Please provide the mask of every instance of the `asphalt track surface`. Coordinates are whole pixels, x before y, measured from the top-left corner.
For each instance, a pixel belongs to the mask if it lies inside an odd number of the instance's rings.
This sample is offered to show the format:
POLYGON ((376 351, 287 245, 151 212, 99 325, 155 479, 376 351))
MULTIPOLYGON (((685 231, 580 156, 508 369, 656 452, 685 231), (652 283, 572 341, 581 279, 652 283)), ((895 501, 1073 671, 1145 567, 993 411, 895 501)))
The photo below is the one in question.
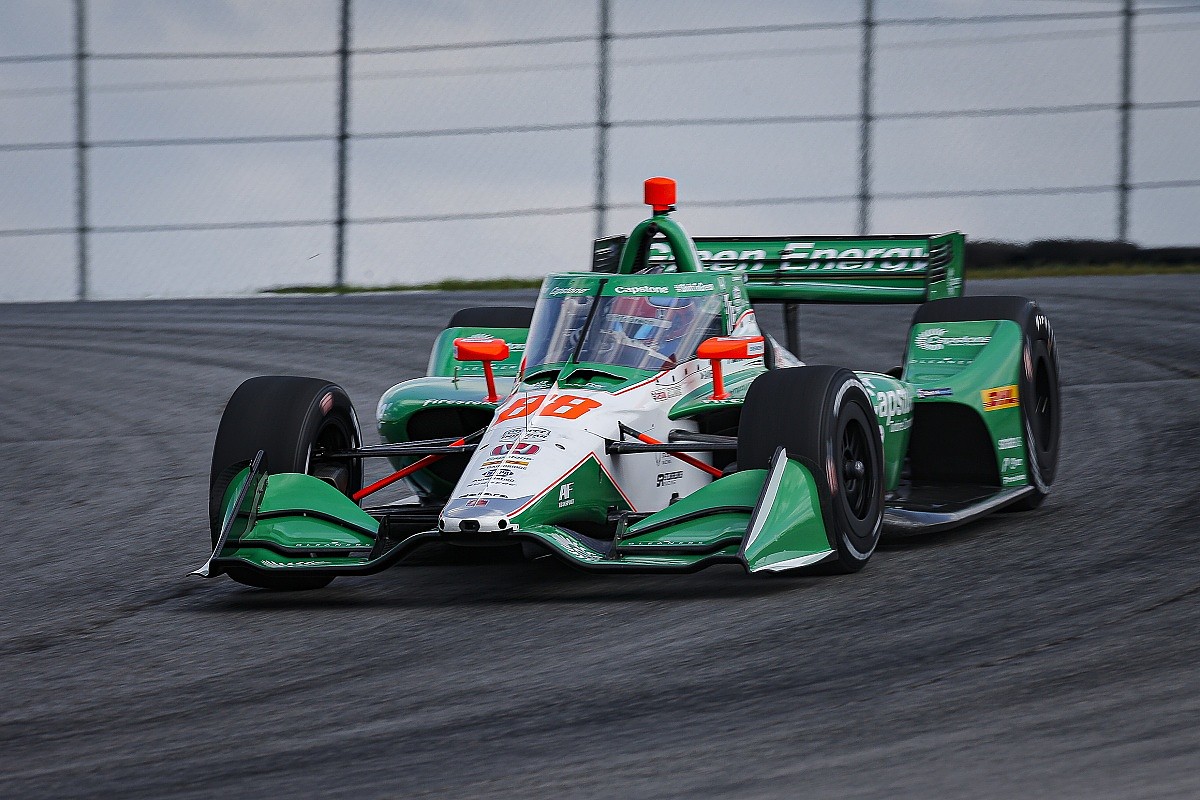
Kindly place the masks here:
MULTIPOLYGON (((307 594, 274 594, 185 575, 207 557, 206 482, 213 437, 224 402, 241 379, 260 374, 307 374, 342 382, 368 421, 384 388, 422 373, 432 338, 457 307, 526 301, 530 292, 0 306, 0 429, 4 555, 0 644, 0 797, 497 797, 1192 798, 1200 796, 1200 560, 1196 514, 1200 493, 1200 276, 976 281, 971 293, 1019 293, 1038 298, 1055 326, 1061 349, 1065 432, 1059 482, 1042 510, 997 516, 961 531, 885 547, 857 576, 758 579, 726 566, 689 576, 592 576, 543 560, 479 563, 452 550, 427 551, 416 563, 307 594)), ((897 361, 910 307, 805 309, 803 354, 810 360, 883 370, 897 361)))

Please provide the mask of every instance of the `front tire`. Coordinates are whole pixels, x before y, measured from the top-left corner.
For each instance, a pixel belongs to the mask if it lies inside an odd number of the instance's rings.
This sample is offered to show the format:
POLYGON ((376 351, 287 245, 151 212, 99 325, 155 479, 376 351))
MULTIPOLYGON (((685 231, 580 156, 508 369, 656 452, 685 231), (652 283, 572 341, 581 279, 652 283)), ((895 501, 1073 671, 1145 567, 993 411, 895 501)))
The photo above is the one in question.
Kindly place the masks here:
POLYGON ((772 370, 754 379, 742 408, 738 439, 738 464, 740 469, 766 468, 777 447, 784 446, 790 456, 801 458, 828 496, 824 515, 836 558, 819 566, 819 570, 846 573, 858 571, 867 563, 878 544, 882 528, 884 486, 883 448, 877 420, 868 393, 852 371, 834 366, 807 366, 772 370))
MULTIPOLYGON (((231 481, 259 450, 263 450, 268 474, 303 473, 323 478, 349 497, 363 486, 362 460, 337 460, 314 457, 314 453, 348 449, 361 445, 361 435, 350 398, 340 386, 321 379, 286 376, 253 377, 242 383, 234 393, 226 407, 219 426, 211 464, 209 505, 211 538, 214 548, 220 532, 222 499, 231 481)), ((327 585, 333 578, 301 575, 265 575, 247 570, 233 570, 227 572, 234 581, 260 588, 283 590, 315 589, 327 585)))

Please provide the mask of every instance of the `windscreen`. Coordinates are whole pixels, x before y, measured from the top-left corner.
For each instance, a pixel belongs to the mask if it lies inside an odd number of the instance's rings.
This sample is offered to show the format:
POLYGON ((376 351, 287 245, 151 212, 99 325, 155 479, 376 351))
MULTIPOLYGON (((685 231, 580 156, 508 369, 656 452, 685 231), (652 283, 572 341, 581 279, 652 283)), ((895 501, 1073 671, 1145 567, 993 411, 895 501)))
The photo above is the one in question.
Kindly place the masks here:
POLYGON ((720 299, 713 295, 685 296, 609 296, 600 298, 594 317, 584 337, 577 360, 649 370, 669 369, 693 356, 699 344, 709 337, 721 334, 720 299))
POLYGON ((577 361, 616 365, 645 370, 669 369, 693 357, 699 344, 709 337, 723 334, 720 298, 711 294, 694 296, 630 295, 595 297, 596 288, 588 287, 589 294, 568 294, 564 296, 543 296, 534 317, 526 347, 527 370, 570 361, 578 348, 577 361))
POLYGON ((584 290, 591 294, 568 294, 561 296, 544 296, 539 300, 526 345, 525 357, 528 369, 548 364, 557 364, 569 361, 580 339, 599 285, 584 290))

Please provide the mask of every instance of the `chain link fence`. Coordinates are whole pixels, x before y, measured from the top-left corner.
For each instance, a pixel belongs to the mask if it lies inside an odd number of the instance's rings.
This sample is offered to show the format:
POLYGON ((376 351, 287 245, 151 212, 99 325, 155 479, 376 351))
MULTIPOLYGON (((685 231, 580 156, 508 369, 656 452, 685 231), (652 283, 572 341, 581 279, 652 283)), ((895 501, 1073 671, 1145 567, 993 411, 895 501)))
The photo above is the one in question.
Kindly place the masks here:
POLYGON ((1079 237, 1190 245, 1200 204, 1200 146, 1189 132, 1200 122, 1200 4, 1178 2, 946 2, 770 3, 743 8, 712 2, 525 2, 418 7, 379 0, 203 1, 128 5, 115 0, 72 0, 48 14, 45 4, 16 0, 0 12, 0 106, 5 109, 0 137, 0 300, 34 300, 242 294, 276 286, 417 284, 449 278, 532 276, 587 264, 592 236, 620 232, 641 217, 640 179, 655 173, 679 178, 684 222, 698 234, 950 230, 999 239, 1079 237))

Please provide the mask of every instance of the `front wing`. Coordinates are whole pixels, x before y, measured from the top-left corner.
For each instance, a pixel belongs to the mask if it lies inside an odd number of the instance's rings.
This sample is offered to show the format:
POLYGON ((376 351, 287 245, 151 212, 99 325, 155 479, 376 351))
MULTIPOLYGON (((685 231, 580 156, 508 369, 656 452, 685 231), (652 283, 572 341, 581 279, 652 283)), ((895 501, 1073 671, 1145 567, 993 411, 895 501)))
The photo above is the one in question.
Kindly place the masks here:
POLYGON ((393 506, 365 511, 330 485, 312 476, 290 473, 267 475, 257 460, 233 481, 226 495, 224 524, 211 558, 195 574, 208 577, 243 569, 272 575, 284 572, 334 576, 371 574, 385 569, 430 542, 480 546, 531 542, 579 569, 598 572, 691 572, 718 563, 740 564, 749 572, 775 572, 817 564, 835 555, 826 524, 827 504, 809 467, 778 449, 768 469, 737 472, 717 480, 663 510, 634 519, 626 514, 615 519, 611 539, 597 539, 561 525, 538 525, 502 532, 441 532, 434 525, 438 509, 425 506, 393 506))

